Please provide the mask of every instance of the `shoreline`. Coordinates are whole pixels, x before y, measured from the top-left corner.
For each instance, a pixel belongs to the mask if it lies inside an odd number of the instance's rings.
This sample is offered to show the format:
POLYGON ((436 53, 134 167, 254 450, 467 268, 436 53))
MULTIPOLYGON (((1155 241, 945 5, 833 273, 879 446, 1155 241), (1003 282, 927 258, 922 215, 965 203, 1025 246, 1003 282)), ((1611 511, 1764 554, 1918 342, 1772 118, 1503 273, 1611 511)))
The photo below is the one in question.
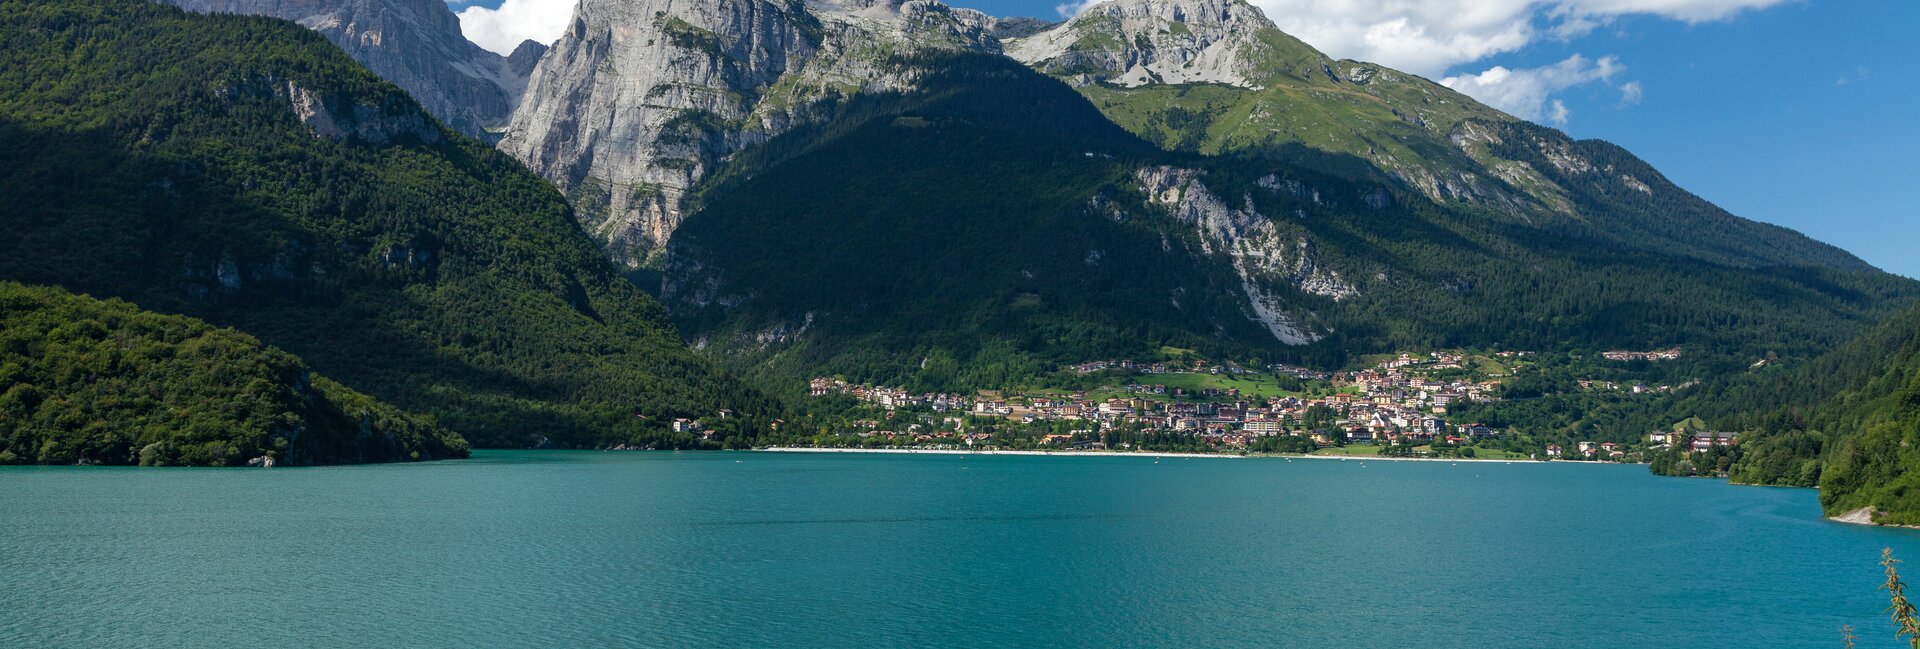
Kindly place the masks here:
POLYGON ((1161 453, 1130 451, 1051 451, 1029 450, 971 450, 949 449, 888 449, 797 447, 768 447, 763 449, 754 449, 759 452, 809 453, 915 454, 930 455, 996 455, 1139 457, 1168 458, 1166 457, 1244 459, 1255 456, 1203 453, 1161 453))
POLYGON ((1335 455, 1275 455, 1271 457, 1299 458, 1323 460, 1341 460, 1413 462, 1456 462, 1495 463, 1514 464, 1518 463, 1539 464, 1560 463, 1528 459, 1461 458, 1436 458, 1402 457, 1335 455))
POLYGON ((1551 462, 1528 459, 1456 458, 1429 458, 1325 455, 1193 453, 1171 452, 1162 453, 1135 451, 1071 451, 1003 450, 915 449, 876 448, 767 447, 754 452, 809 453, 843 453, 933 455, 988 455, 1120 457, 1251 459, 1304 459, 1346 461, 1439 462, 1462 462, 1518 464, 1613 464, 1597 462, 1551 462))
POLYGON ((1879 512, 1878 508, 1873 506, 1866 506, 1845 513, 1824 517, 1829 521, 1845 524, 1869 527, 1915 530, 1920 530, 1920 525, 1913 525, 1877 522, 1873 519, 1879 512))

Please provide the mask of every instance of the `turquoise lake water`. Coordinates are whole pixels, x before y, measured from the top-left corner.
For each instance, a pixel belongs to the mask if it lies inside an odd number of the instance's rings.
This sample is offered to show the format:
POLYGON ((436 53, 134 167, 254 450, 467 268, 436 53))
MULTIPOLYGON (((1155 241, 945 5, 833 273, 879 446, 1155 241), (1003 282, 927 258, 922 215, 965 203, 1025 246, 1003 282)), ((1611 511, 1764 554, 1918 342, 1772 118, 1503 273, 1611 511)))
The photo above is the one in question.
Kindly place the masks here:
POLYGON ((253 470, 0 467, 0 647, 1839 647, 1842 624, 1859 628, 1860 647, 1893 647, 1876 561, 1881 547, 1920 561, 1920 534, 1821 521, 1814 492, 1651 477, 1643 467, 1202 459, 737 453, 479 452, 473 460, 412 465, 253 470))

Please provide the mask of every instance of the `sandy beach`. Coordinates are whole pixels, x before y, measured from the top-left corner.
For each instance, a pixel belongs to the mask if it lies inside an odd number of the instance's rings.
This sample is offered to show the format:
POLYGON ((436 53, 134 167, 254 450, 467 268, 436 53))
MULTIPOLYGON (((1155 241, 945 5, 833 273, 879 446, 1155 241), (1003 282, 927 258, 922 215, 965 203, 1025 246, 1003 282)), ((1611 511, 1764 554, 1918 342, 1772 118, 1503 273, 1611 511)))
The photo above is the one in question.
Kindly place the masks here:
MULTIPOLYGON (((856 453, 954 455, 1014 455, 1072 457, 1076 456, 1234 459, 1308 459, 1364 462, 1369 461, 1414 462, 1464 462, 1518 464, 1531 464, 1539 461, 1526 459, 1433 458, 1274 454, 1257 454, 1247 455, 1216 453, 1164 453, 1129 451, 1048 451, 1026 450, 892 449, 794 447, 770 447, 758 450, 766 452, 809 453, 856 453)), ((1604 464, 1596 462, 1561 462, 1573 464, 1604 464)))
MULTIPOLYGON (((1323 460, 1364 461, 1421 462, 1450 462, 1457 463, 1464 462, 1485 463, 1524 464, 1543 463, 1537 460, 1525 459, 1460 458, 1429 458, 1407 457, 1364 456, 1319 455, 1274 455, 1265 457, 1278 457, 1323 460)), ((1582 464, 1599 464, 1591 462, 1571 462, 1582 464)))
POLYGON ((1195 453, 1164 453, 1121 451, 1037 451, 1023 450, 889 449, 794 447, 770 447, 758 450, 769 452, 912 454, 949 455, 1018 455, 1041 456, 1068 456, 1138 457, 1169 458, 1177 457, 1190 458, 1219 458, 1242 459, 1254 456, 1195 453))

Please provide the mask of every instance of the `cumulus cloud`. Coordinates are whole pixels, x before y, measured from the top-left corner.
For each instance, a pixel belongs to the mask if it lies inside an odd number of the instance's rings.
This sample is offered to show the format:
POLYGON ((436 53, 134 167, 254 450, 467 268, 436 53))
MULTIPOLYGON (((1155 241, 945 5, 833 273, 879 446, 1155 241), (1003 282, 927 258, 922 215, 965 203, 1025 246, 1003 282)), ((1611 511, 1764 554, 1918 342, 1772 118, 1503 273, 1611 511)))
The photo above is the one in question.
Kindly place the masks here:
POLYGON ((1642 101, 1644 97, 1644 89, 1640 81, 1631 81, 1620 86, 1621 98, 1621 105, 1626 106, 1636 105, 1642 101))
POLYGON ((470 40, 484 48, 504 55, 509 54, 523 41, 528 40, 551 44, 564 33, 571 18, 577 0, 505 0, 496 8, 470 6, 457 12, 464 35, 470 40))
MULTIPOLYGON (((1576 54, 1556 64, 1535 68, 1511 69, 1497 65, 1478 74, 1445 77, 1440 83, 1477 99, 1503 111, 1525 119, 1564 126, 1572 112, 1561 100, 1551 98, 1553 94, 1568 88, 1597 82, 1611 84, 1625 69, 1615 57, 1608 56, 1595 60, 1576 54)), ((1630 82, 1619 87, 1624 99, 1629 97, 1637 98, 1643 91, 1637 82, 1630 82)))
POLYGON ((1858 67, 1854 75, 1842 76, 1836 80, 1835 85, 1844 87, 1865 81, 1872 77, 1871 71, 1865 67, 1858 67))
POLYGON ((1091 7, 1106 0, 1073 0, 1065 3, 1058 4, 1054 7, 1056 12, 1063 18, 1070 18, 1091 7))
POLYGON ((1778 5, 1788 0, 1251 0, 1282 29, 1335 57, 1369 61, 1435 78, 1458 66, 1497 54, 1516 51, 1541 38, 1568 38, 1581 35, 1615 18, 1630 15, 1650 15, 1693 23, 1723 19, 1742 11, 1778 5))

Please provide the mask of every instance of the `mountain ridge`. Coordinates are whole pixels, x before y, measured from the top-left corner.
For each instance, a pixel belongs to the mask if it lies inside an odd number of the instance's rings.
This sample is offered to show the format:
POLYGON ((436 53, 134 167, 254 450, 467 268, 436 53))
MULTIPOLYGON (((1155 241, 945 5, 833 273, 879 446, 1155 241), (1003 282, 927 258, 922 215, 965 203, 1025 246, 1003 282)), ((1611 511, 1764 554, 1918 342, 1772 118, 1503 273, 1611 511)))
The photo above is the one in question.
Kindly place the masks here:
MULTIPOLYGON (((588 230, 623 268, 656 267, 698 184, 729 157, 798 125, 830 120, 851 93, 902 91, 915 81, 887 75, 886 58, 921 49, 999 52, 1070 83, 1120 125, 1166 148, 1220 155, 1252 155, 1323 168, 1358 178, 1391 178, 1437 201, 1471 203, 1509 220, 1581 219, 1581 203, 1651 204, 1615 212, 1634 215, 1619 240, 1736 266, 1815 265, 1863 271, 1871 267, 1843 251, 1780 228, 1739 219, 1667 182, 1655 170, 1622 149, 1523 122, 1434 82, 1371 63, 1334 59, 1285 33, 1245 0, 1108 0, 1057 24, 1022 18, 1000 19, 930 0, 872 2, 853 0, 614 3, 586 0, 560 44, 594 51, 555 54, 532 42, 482 67, 508 70, 506 110, 517 113, 500 146, 564 189, 588 230), (1685 234, 1707 245, 1668 245, 1674 234, 1654 208, 1682 210, 1716 223, 1685 234), (548 58, 546 80, 525 111, 518 111, 522 86, 548 58), (757 23, 785 34, 761 47, 750 33, 757 23), (614 68, 657 71, 640 80, 614 68), (613 67, 609 56, 626 56, 629 62, 613 67), (629 84, 639 96, 622 97, 629 84)), ((447 77, 436 70, 473 56, 450 11, 438 3, 406 2, 375 10, 368 0, 168 0, 201 10, 236 11, 302 20, 417 96, 446 122, 452 110, 437 110, 447 77), (401 46, 355 23, 357 17, 376 28, 388 24, 432 25, 434 48, 465 53, 402 57, 366 50, 369 39, 390 50, 401 46)), ((491 108, 495 125, 510 118, 491 108)))
POLYGON ((1442 203, 1457 202, 1484 207, 1500 217, 1532 221, 1587 218, 1585 206, 1605 202, 1616 221, 1623 243, 1740 266, 1811 265, 1863 271, 1873 268, 1847 252, 1783 228, 1736 217, 1668 182, 1659 172, 1620 147, 1598 140, 1575 140, 1560 131, 1519 120, 1432 81, 1370 63, 1333 59, 1283 33, 1245 0, 1108 0, 1045 32, 1019 39, 1009 46, 1009 54, 1076 87, 1119 125, 1168 148, 1220 155, 1253 155, 1282 162, 1315 163, 1297 147, 1364 159, 1371 167, 1344 170, 1354 177, 1387 177, 1442 203), (1688 218, 1675 225, 1662 212, 1686 211, 1688 218), (1687 238, 1705 245, 1670 245, 1674 238, 1687 238), (1182 71, 1171 79, 1161 79, 1155 70, 1182 71), (1176 22, 1175 16, 1205 16, 1201 21, 1176 22), (1198 43, 1211 57, 1194 56, 1198 43))

